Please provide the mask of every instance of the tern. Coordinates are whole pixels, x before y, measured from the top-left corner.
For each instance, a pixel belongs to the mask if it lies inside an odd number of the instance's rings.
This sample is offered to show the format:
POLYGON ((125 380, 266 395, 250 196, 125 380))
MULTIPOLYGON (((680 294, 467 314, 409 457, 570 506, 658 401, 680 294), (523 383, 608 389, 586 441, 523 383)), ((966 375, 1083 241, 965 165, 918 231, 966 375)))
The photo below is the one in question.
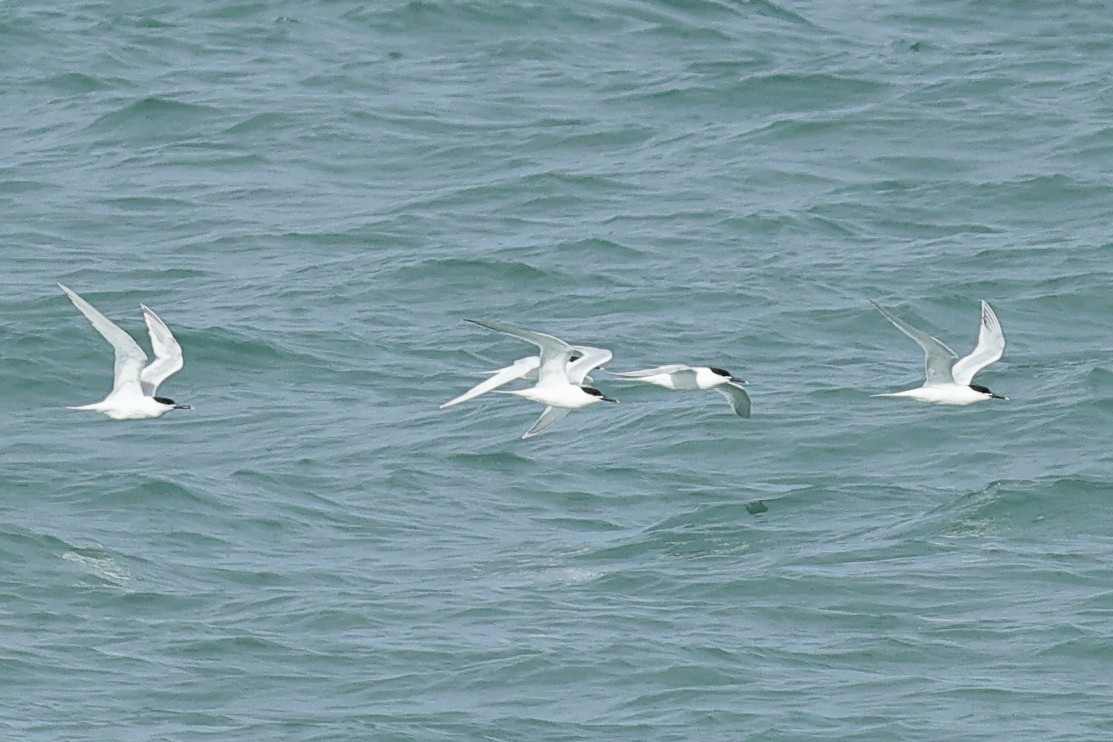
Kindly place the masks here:
POLYGON ((1005 345, 1003 334, 999 321, 989 304, 983 300, 981 304, 981 319, 977 345, 970 354, 960 359, 954 351, 934 337, 893 316, 875 302, 871 302, 893 325, 917 342, 924 351, 926 380, 921 387, 894 393, 878 394, 872 396, 906 397, 924 402, 948 405, 966 405, 988 399, 1007 399, 984 386, 970 383, 979 371, 1001 358, 1005 345))
POLYGON ((113 346, 115 352, 114 385, 109 395, 102 402, 67 408, 100 412, 115 420, 146 419, 157 418, 174 409, 192 409, 190 405, 178 404, 166 397, 156 396, 157 387, 167 378, 183 367, 182 350, 165 323, 147 306, 141 304, 156 359, 147 366, 147 355, 130 336, 72 290, 59 282, 59 286, 99 333, 113 346))
MULTIPOLYGON (((442 409, 473 399, 508 383, 520 379, 536 382, 541 360, 539 356, 530 356, 516 360, 510 365, 503 368, 487 372, 489 378, 476 385, 464 393, 441 405, 442 409)), ((591 377, 587 375, 592 369, 602 366, 613 358, 613 354, 610 350, 588 346, 572 346, 574 352, 572 359, 566 366, 566 372, 570 383, 580 385, 591 382, 591 377)))
POLYGON ((618 377, 651 384, 674 390, 699 390, 714 389, 725 397, 735 413, 740 417, 749 418, 751 413, 751 400, 743 386, 746 382, 724 369, 715 367, 695 367, 679 364, 671 364, 654 368, 635 371, 612 373, 618 377))
POLYGON ((468 319, 467 321, 489 329, 507 334, 537 345, 541 351, 538 360, 536 385, 525 389, 504 391, 496 389, 496 393, 511 394, 547 405, 537 422, 521 437, 526 438, 542 433, 573 411, 602 401, 617 403, 615 399, 606 396, 596 388, 581 385, 589 370, 609 360, 611 352, 605 349, 585 348, 593 352, 584 353, 575 361, 570 361, 577 350, 573 346, 553 336, 516 327, 503 323, 468 319))

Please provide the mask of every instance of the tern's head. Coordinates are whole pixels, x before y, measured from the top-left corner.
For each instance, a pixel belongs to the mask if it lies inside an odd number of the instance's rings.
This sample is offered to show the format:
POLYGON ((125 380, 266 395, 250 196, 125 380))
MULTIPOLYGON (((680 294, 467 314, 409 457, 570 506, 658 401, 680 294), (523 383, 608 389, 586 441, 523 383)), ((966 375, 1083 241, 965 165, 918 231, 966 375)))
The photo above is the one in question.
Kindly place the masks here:
POLYGON ((171 399, 164 397, 156 396, 152 398, 161 404, 166 405, 174 409, 192 409, 191 405, 183 404, 178 404, 171 399))
POLYGON ((597 389, 592 387, 581 387, 582 391, 591 396, 599 398, 599 400, 609 402, 616 403, 619 401, 617 400, 606 396, 597 389))
POLYGON ((728 381, 738 384, 746 384, 745 380, 734 376, 728 371, 724 369, 716 367, 709 367, 709 370, 716 375, 722 377, 728 381))
POLYGON ((989 398, 1007 400, 1008 398, 1002 395, 997 394, 993 392, 988 388, 982 385, 970 384, 970 388, 977 392, 987 395, 989 398))

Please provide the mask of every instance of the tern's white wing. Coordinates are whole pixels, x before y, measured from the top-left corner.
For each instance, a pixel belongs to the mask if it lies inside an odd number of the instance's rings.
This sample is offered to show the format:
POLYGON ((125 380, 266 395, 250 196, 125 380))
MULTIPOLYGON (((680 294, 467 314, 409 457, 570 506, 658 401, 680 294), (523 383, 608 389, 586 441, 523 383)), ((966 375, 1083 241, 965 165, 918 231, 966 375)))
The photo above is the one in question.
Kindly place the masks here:
POLYGON ((974 376, 982 369, 1001 358, 1005 345, 1002 329, 995 314, 989 305, 983 300, 981 304, 981 321, 977 345, 971 353, 955 363, 953 369, 953 376, 956 383, 964 385, 970 384, 974 376))
MULTIPOLYGON (((540 356, 530 356, 518 359, 512 365, 522 369, 522 375, 520 378, 535 382, 537 377, 537 373, 540 363, 540 356)), ((499 369, 492 371, 484 371, 483 374, 491 376, 501 373, 504 369, 499 369)))
POLYGON ((735 413, 739 416, 746 418, 750 417, 751 411, 751 401, 749 396, 744 388, 731 382, 714 387, 714 389, 724 396, 730 404, 735 413))
POLYGON ((599 367, 613 359, 613 354, 610 350, 585 346, 573 346, 575 351, 581 353, 581 357, 569 363, 566 370, 568 381, 573 384, 578 385, 583 384, 589 372, 593 369, 599 367))
POLYGON ((613 372, 614 376, 629 378, 638 378, 662 374, 671 374, 683 371, 690 371, 692 367, 681 364, 670 364, 654 368, 624 372, 613 372))
POLYGON ((113 346, 115 352, 114 379, 113 389, 109 396, 124 395, 142 396, 139 379, 140 373, 147 360, 147 356, 134 339, 69 288, 59 283, 59 286, 99 333, 113 346))
POLYGON ((570 413, 572 409, 558 407, 548 406, 532 427, 522 436, 523 439, 537 435, 547 430, 570 413))
POLYGON ((952 367, 957 356, 949 347, 934 337, 891 315, 875 302, 870 302, 895 326, 918 343, 924 351, 925 357, 925 386, 936 384, 953 383, 952 367))
POLYGON ((537 386, 565 386, 569 383, 566 371, 567 365, 574 351, 572 346, 553 336, 516 327, 503 323, 468 319, 467 321, 500 332, 514 336, 538 346, 541 350, 537 386))
POLYGON ((497 370, 487 379, 473 387, 466 392, 440 406, 443 409, 472 399, 517 379, 525 378, 531 371, 535 371, 541 363, 537 355, 517 360, 510 366, 497 370))
POLYGON ((147 306, 140 303, 148 329, 155 358, 140 374, 140 382, 144 395, 154 396, 160 384, 182 368, 184 364, 181 347, 161 318, 147 306))

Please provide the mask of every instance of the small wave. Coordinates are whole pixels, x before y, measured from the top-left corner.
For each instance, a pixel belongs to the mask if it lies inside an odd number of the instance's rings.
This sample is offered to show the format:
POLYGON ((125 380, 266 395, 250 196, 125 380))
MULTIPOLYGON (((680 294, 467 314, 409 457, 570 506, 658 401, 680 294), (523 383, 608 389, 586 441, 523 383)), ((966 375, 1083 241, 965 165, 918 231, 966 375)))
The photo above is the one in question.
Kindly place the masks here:
POLYGON ((1110 498, 1111 486, 1105 482, 1079 477, 1046 477, 1032 480, 997 480, 980 489, 968 492, 924 515, 911 529, 911 534, 924 538, 940 537, 948 539, 999 537, 1008 534, 1035 530, 1067 533, 1104 535, 1104 528, 1096 525, 1095 514, 1113 508, 1110 498))
POLYGON ((120 563, 102 550, 96 549, 83 549, 64 552, 61 558, 78 566, 88 573, 104 581, 120 586, 126 585, 132 581, 132 575, 126 566, 120 563))
POLYGON ((130 103, 97 119, 88 127, 91 133, 111 133, 141 140, 165 140, 175 135, 196 133, 219 113, 218 109, 208 106, 186 103, 164 98, 146 98, 130 103))
POLYGON ((112 87, 100 79, 87 74, 72 72, 50 76, 44 80, 43 84, 53 89, 70 95, 88 93, 107 89, 112 87))

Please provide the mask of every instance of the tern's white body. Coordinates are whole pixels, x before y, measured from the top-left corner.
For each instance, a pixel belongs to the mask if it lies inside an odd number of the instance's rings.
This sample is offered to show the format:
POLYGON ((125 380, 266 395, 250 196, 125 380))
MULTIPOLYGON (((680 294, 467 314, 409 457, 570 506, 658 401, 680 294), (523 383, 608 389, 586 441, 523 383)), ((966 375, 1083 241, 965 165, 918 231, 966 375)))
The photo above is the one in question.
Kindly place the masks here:
POLYGON ((568 410, 577 410, 603 400, 601 398, 584 392, 581 386, 569 384, 564 385, 542 386, 536 386, 524 389, 504 391, 501 393, 516 395, 532 401, 551 406, 568 410))
POLYGON ((908 398, 918 401, 937 404, 963 406, 988 399, 992 396, 975 390, 968 385, 950 384, 929 385, 894 393, 884 393, 872 395, 882 397, 901 397, 908 398))
POLYGON ((114 420, 130 420, 158 418, 170 411, 181 406, 175 405, 168 405, 157 401, 152 397, 128 395, 110 395, 106 399, 100 402, 87 405, 66 407, 67 409, 99 412, 114 420))
POLYGON ((1002 356, 1005 344, 1001 326, 991 307, 983 300, 981 304, 981 320, 977 345, 971 353, 960 359, 954 351, 933 336, 891 315, 874 302, 874 305, 892 324, 919 344, 925 353, 925 382, 921 387, 894 393, 877 394, 873 396, 902 397, 935 404, 964 406, 992 398, 1007 399, 983 386, 971 384, 974 376, 982 369, 998 360, 1002 356))
MULTIPOLYGON (((609 350, 580 346, 572 346, 553 336, 516 327, 502 323, 473 320, 466 320, 475 324, 522 339, 538 346, 540 351, 536 368, 537 384, 527 389, 498 392, 518 396, 547 405, 539 419, 522 437, 527 438, 545 431, 573 411, 601 401, 614 401, 593 388, 580 386, 590 370, 608 361, 613 356, 609 350), (579 351, 581 357, 573 361, 572 356, 579 351)), ((513 380, 510 369, 517 369, 512 373, 523 372, 516 378, 523 378, 531 371, 529 359, 521 359, 512 366, 497 372, 494 377, 444 406, 476 396, 499 385, 490 383, 503 375, 509 376, 502 383, 513 380), (482 390, 474 394, 475 390, 485 386, 482 390)))
POLYGON ((637 371, 616 373, 615 375, 675 390, 706 390, 729 382, 729 378, 713 373, 709 367, 692 367, 674 364, 651 369, 637 371))
POLYGON ((147 366, 147 355, 131 337, 68 287, 58 284, 99 333, 113 346, 115 352, 114 381, 113 389, 103 401, 87 405, 70 407, 69 409, 99 412, 115 420, 128 420, 157 418, 174 409, 190 409, 189 405, 179 405, 166 398, 155 396, 159 385, 167 378, 183 367, 181 348, 166 325, 152 310, 141 303, 156 359, 147 366))
POLYGON ((743 387, 744 381, 731 375, 723 369, 708 367, 693 367, 680 364, 672 364, 638 371, 615 373, 618 377, 651 384, 674 390, 701 390, 714 389, 724 396, 736 414, 742 417, 749 417, 751 412, 751 402, 747 392, 743 387))
MULTIPOLYGON (((513 381, 521 379, 534 382, 539 381, 540 356, 532 356, 519 359, 509 366, 489 372, 489 378, 478 384, 459 396, 441 405, 442 409, 470 400, 513 381)), ((612 359, 613 355, 610 350, 585 346, 571 346, 574 352, 581 353, 580 357, 566 364, 566 373, 569 383, 579 385, 591 382, 591 377, 586 374, 612 359)))

